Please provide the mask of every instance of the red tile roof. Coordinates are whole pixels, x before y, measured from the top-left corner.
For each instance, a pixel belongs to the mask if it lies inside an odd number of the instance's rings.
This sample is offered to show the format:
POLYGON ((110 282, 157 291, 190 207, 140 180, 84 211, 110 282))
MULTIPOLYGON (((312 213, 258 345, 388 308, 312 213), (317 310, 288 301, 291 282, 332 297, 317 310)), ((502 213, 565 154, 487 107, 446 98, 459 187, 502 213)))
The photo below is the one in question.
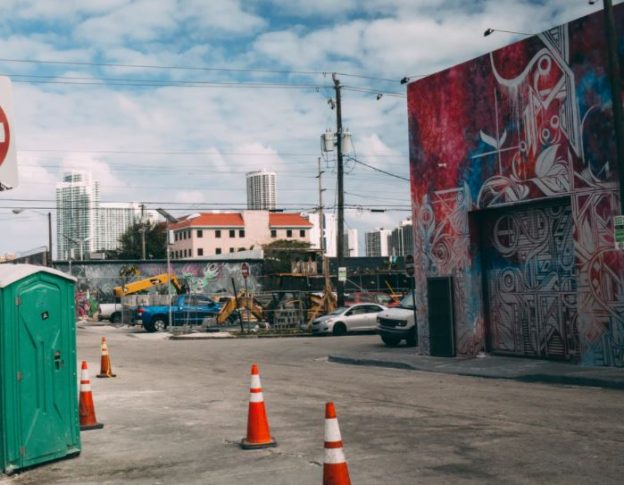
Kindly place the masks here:
POLYGON ((180 229, 188 227, 244 227, 244 223, 242 215, 239 213, 203 213, 198 216, 190 219, 186 218, 186 219, 172 226, 172 229, 180 229))
POLYGON ((269 227, 311 227, 314 225, 305 218, 299 214, 291 213, 269 213, 269 227))

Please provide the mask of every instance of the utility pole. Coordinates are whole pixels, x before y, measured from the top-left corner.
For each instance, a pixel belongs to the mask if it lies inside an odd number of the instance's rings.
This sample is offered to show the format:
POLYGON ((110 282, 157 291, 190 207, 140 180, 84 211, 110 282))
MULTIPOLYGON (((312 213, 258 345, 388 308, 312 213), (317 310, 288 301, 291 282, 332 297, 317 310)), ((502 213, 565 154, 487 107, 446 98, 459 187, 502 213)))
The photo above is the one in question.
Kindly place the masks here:
POLYGON ((611 87, 616 148, 617 164, 617 169, 619 178, 620 200, 620 214, 624 215, 624 115, 622 106, 621 91, 621 81, 619 63, 617 35, 614 18, 612 0, 603 0, 603 6, 605 22, 605 28, 607 39, 607 48, 610 86, 611 87))
POLYGON ((320 232, 320 247, 322 255, 324 258, 326 246, 325 241, 325 235, 324 226, 325 228, 324 219, 323 205, 322 198, 322 194, 324 190, 322 187, 322 174, 324 173, 321 169, 321 159, 319 156, 318 161, 318 174, 317 178, 319 179, 319 205, 318 209, 320 232))
POLYGON ((140 225, 141 237, 141 248, 142 260, 146 260, 146 249, 145 232, 144 215, 144 211, 145 207, 144 203, 141 203, 140 207, 141 207, 140 225))
MULTIPOLYGON (((344 229, 344 189, 343 182, 344 176, 342 146, 342 136, 343 132, 342 125, 341 102, 341 86, 336 74, 333 72, 332 77, 334 84, 336 99, 336 111, 337 163, 337 190, 338 194, 337 219, 337 265, 340 269, 344 264, 344 239, 343 235, 344 229)), ((344 306, 344 283, 337 280, 337 306, 340 307, 344 306)))

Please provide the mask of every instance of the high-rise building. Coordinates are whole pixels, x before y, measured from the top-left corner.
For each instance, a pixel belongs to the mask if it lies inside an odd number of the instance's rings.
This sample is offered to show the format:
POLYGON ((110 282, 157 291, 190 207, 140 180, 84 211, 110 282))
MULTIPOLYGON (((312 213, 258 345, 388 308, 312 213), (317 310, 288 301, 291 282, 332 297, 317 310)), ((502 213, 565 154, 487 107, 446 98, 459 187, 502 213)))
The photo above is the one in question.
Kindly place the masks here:
POLYGON ((120 245, 119 240, 126 230, 136 222, 140 220, 140 205, 136 203, 101 203, 99 209, 99 244, 96 250, 113 250, 118 249, 120 245))
POLYGON ((63 259, 71 257, 76 258, 82 257, 97 249, 99 245, 98 221, 99 193, 99 184, 93 180, 91 173, 83 171, 73 170, 64 174, 63 181, 56 184, 56 195, 57 259, 63 259))
POLYGON ((276 207, 276 174, 273 172, 269 172, 264 169, 260 171, 250 172, 246 173, 247 187, 247 209, 252 210, 274 210, 276 207))
POLYGON ((349 229, 343 234, 343 239, 344 257, 360 257, 359 242, 359 231, 356 229, 349 229))
POLYGON ((413 255, 414 249, 413 241, 412 220, 409 218, 400 223, 400 225, 392 231, 390 238, 390 246, 389 251, 391 256, 405 256, 411 254, 413 255))
POLYGON ((319 213, 310 213, 305 216, 314 225, 310 231, 310 239, 311 247, 315 249, 321 249, 321 238, 324 238, 324 246, 325 250, 324 255, 330 257, 336 257, 336 216, 331 213, 323 213, 323 223, 321 225, 319 213))
POLYGON ((380 228, 373 232, 369 232, 365 233, 365 238, 366 256, 377 257, 382 257, 389 256, 389 241, 392 231, 386 229, 380 228))

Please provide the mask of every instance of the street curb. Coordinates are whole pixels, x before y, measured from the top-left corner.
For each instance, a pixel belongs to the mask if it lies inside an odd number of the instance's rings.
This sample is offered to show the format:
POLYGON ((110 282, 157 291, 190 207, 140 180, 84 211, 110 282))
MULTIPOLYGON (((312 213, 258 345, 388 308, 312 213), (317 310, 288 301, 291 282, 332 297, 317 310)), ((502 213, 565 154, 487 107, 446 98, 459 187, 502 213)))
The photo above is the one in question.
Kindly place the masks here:
POLYGON ((420 371, 440 374, 444 374, 491 379, 496 379, 511 380, 528 383, 535 383, 590 387, 618 390, 624 390, 624 381, 615 381, 592 377, 549 374, 529 374, 514 376, 494 375, 482 373, 456 371, 456 372, 443 371, 422 367, 405 362, 399 361, 390 361, 375 359, 366 359, 330 354, 327 359, 331 362, 350 365, 370 366, 420 371))

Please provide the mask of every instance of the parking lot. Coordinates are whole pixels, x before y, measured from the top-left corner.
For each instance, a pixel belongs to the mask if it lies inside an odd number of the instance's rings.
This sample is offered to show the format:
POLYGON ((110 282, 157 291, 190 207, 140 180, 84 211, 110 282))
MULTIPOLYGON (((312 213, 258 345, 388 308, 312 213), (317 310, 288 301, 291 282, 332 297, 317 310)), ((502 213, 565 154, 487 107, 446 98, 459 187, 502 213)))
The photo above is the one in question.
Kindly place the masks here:
POLYGON ((327 360, 328 353, 383 347, 377 335, 305 338, 169 340, 164 333, 148 334, 130 328, 84 324, 78 330, 78 358, 89 362, 96 413, 105 428, 82 433, 82 454, 77 458, 55 462, 0 480, 1 484, 317 484, 322 482, 324 403, 334 400, 353 484, 416 483, 621 483, 624 450, 623 391, 525 383, 395 369, 337 364, 327 360), (259 364, 271 431, 278 442, 278 447, 252 451, 241 450, 238 444, 245 434, 249 393, 249 370, 253 361, 259 364), (94 379, 100 365, 100 337, 106 335, 116 379, 94 379))

